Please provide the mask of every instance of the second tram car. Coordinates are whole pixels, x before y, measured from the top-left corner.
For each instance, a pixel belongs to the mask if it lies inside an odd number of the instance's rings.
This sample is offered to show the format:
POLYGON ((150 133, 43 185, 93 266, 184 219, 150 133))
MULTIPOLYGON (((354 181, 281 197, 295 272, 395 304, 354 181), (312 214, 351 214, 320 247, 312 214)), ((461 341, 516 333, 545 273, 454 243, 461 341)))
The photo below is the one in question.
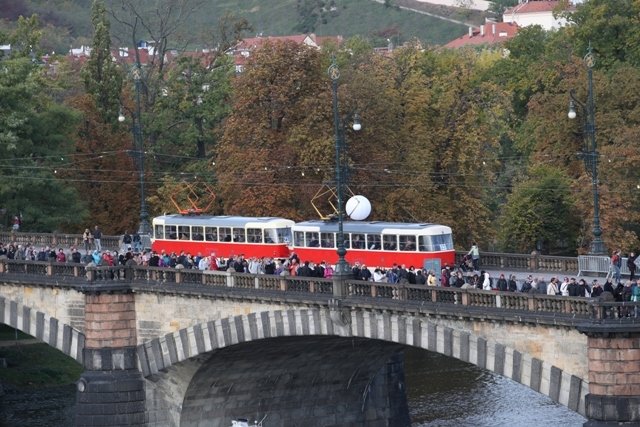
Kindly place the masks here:
MULTIPOLYGON (((455 265, 455 251, 453 246, 452 231, 450 227, 436 224, 404 223, 371 221, 344 221, 343 226, 347 261, 352 264, 356 262, 372 267, 389 267, 395 264, 424 268, 434 264, 429 261, 439 260, 440 265, 455 265)), ((292 230, 293 240, 291 250, 297 254, 301 261, 308 260, 318 262, 322 260, 334 265, 338 260, 337 249, 338 222, 307 221, 294 224, 292 230)))
POLYGON ((207 215, 188 216, 176 214, 160 216, 153 219, 153 226, 152 249, 160 253, 162 251, 179 253, 183 251, 193 254, 201 253, 206 256, 213 254, 217 257, 226 257, 243 254, 247 257, 262 257, 285 258, 289 256, 289 245, 291 241, 291 231, 294 221, 282 218, 274 217, 211 216, 207 215))

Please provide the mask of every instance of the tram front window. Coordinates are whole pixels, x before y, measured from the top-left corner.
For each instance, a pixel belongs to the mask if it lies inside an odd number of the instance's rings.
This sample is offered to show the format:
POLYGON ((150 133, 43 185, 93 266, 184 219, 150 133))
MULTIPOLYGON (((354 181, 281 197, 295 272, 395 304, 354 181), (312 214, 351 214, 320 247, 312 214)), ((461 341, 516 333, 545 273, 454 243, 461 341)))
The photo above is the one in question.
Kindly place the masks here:
POLYGON ((291 228, 278 228, 276 229, 265 229, 264 232, 265 239, 265 243, 282 243, 289 244, 291 241, 291 228))
POLYGON ((154 228, 154 233, 155 239, 164 239, 164 229, 163 225, 159 224, 156 224, 154 228))

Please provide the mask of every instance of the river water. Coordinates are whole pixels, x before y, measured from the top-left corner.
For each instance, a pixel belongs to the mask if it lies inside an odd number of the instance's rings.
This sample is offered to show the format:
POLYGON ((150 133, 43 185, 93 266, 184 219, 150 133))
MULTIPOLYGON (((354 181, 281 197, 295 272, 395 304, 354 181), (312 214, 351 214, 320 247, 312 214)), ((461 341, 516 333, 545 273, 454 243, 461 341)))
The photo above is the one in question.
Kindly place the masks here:
MULTIPOLYGON (((414 427, 461 427, 466 426, 485 427, 528 427, 547 426, 580 427, 587 420, 579 415, 541 395, 519 384, 455 359, 418 349, 410 349, 405 352, 405 372, 410 410, 414 427)), ((0 427, 33 427, 68 426, 72 425, 75 396, 75 385, 27 391, 5 390, 4 396, 0 397, 0 427)))

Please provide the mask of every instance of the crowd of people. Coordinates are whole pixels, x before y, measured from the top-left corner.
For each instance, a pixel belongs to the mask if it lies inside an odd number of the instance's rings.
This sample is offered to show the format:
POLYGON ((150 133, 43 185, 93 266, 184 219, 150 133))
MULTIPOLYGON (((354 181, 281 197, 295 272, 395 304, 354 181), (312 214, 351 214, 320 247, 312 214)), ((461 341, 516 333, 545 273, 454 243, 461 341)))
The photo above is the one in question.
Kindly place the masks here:
MULTIPOLYGON (((218 257, 213 252, 208 255, 157 251, 142 248, 140 236, 136 233, 131 235, 126 231, 121 241, 121 251, 103 250, 101 243, 102 234, 99 227, 95 226, 92 232, 88 227, 83 235, 84 255, 75 245, 67 249, 46 246, 38 248, 30 244, 0 244, 0 256, 10 259, 84 264, 88 266, 130 266, 135 265, 184 269, 197 269, 203 271, 230 271, 243 273, 306 277, 333 278, 334 267, 326 262, 301 261, 295 253, 286 259, 233 256, 228 258, 218 257)), ((562 279, 554 277, 547 281, 529 274, 525 280, 518 279, 515 275, 492 277, 488 271, 480 270, 480 254, 477 244, 473 243, 472 247, 459 266, 445 265, 437 275, 435 271, 395 264, 387 268, 380 267, 370 268, 356 261, 351 270, 351 279, 384 283, 479 289, 487 291, 515 292, 575 297, 599 297, 604 296, 616 301, 640 301, 640 287, 635 277, 637 256, 632 251, 625 260, 631 277, 624 283, 621 276, 622 255, 620 250, 614 251, 610 259, 611 268, 602 285, 596 278, 590 284, 583 278, 578 279, 566 277, 562 279)))

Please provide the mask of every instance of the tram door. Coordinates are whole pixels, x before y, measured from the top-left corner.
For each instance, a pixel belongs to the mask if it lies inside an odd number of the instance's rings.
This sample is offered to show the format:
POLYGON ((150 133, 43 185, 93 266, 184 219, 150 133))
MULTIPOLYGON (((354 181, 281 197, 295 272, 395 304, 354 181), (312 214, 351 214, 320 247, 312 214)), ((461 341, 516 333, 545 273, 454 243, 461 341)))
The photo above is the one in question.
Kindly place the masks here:
POLYGON ((437 276, 438 278, 441 271, 441 259, 439 258, 433 258, 431 259, 425 259, 423 263, 423 271, 427 273, 430 269, 431 270, 436 274, 436 278, 437 276))

